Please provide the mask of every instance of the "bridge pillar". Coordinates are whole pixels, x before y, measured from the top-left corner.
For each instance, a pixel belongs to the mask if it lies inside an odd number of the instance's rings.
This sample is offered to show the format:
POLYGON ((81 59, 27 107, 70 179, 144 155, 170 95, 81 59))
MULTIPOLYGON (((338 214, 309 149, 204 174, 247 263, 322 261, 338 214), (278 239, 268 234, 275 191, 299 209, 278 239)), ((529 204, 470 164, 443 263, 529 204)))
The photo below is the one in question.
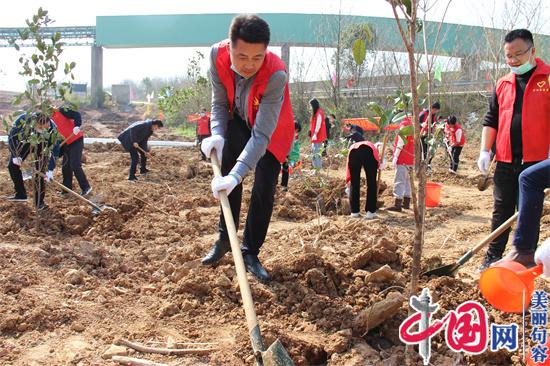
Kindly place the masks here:
POLYGON ((460 65, 462 74, 465 79, 474 81, 479 79, 480 74, 479 69, 479 58, 474 56, 467 56, 460 59, 460 65))
POLYGON ((92 46, 91 59, 91 102, 92 106, 98 108, 103 107, 104 100, 103 83, 103 48, 100 46, 92 46))
MULTIPOLYGON (((281 47, 281 58, 282 60, 286 65, 288 73, 290 70, 290 47, 288 43, 284 43, 281 47)), ((290 77, 289 80, 290 82, 290 77)))

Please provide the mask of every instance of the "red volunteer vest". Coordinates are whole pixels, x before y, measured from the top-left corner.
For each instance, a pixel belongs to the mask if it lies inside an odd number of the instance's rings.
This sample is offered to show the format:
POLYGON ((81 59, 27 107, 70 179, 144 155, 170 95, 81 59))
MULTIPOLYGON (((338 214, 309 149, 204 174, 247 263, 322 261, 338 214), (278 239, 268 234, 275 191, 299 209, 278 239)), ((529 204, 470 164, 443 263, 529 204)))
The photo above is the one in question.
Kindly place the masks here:
MULTIPOLYGON (((398 157, 397 164, 400 165, 414 165, 414 137, 411 135, 406 137, 406 141, 407 140, 400 153, 398 157)), ((409 118, 405 118, 399 125, 400 128, 413 124, 409 118)), ((397 134, 394 141, 394 155, 397 148, 398 142, 401 137, 397 134)))
MULTIPOLYGON (((55 123, 57 127, 59 133, 66 139, 73 133, 74 124, 73 120, 66 117, 61 113, 56 109, 51 118, 55 123)), ((83 136, 83 132, 81 131, 76 135, 74 135, 70 138, 69 138, 65 144, 69 145, 70 144, 83 136)))
MULTIPOLYGON (((267 149, 276 157, 279 162, 284 162, 292 144, 294 132, 294 117, 290 100, 288 82, 286 83, 283 102, 276 127, 270 139, 267 149)), ((265 58, 260 70, 256 73, 248 98, 248 108, 247 115, 250 126, 254 125, 255 119, 261 104, 261 100, 270 78, 272 74, 278 71, 287 71, 284 63, 278 56, 267 50, 265 58)), ((220 79, 225 88, 227 93, 230 111, 233 110, 235 85, 234 80, 234 73, 231 69, 231 64, 229 48, 229 40, 224 40, 218 44, 218 52, 216 60, 216 68, 220 79)))
POLYGON ((428 120, 429 110, 427 109, 423 109, 421 113, 419 115, 419 120, 425 119, 423 120, 425 121, 420 123, 425 125, 421 126, 421 130, 420 131, 421 135, 426 135, 428 132, 428 126, 431 126, 430 133, 431 134, 435 133, 434 132, 436 120, 436 115, 432 113, 432 120, 430 124, 428 120))
POLYGON ((312 143, 321 143, 325 141, 327 137, 326 135, 326 131, 325 116, 324 111, 320 107, 315 114, 311 117, 310 124, 310 133, 311 139, 310 139, 312 143), (317 134, 317 139, 314 140, 313 137, 315 133, 316 123, 317 119, 320 114, 321 118, 321 126, 317 134))
MULTIPOLYGON (((547 159, 550 142, 550 65, 545 64, 541 59, 536 58, 537 67, 528 82, 524 93, 522 113, 522 138, 523 162, 535 162, 547 159)), ((512 163, 512 154, 510 134, 510 130, 516 93, 516 83, 515 74, 509 73, 497 81, 496 91, 499 107, 499 126, 496 139, 496 161, 512 163)))
POLYGON ((448 139, 450 143, 450 146, 455 147, 463 147, 465 143, 465 136, 464 131, 461 126, 461 125, 457 123, 453 126, 454 125, 446 125, 446 127, 445 127, 448 132, 448 139), (462 132, 461 138, 458 142, 456 139, 456 132, 459 130, 463 131, 462 132))
POLYGON ((349 158, 351 151, 352 151, 361 147, 362 146, 367 146, 373 151, 373 155, 377 162, 378 162, 378 166, 380 166, 380 162, 378 149, 375 146, 372 142, 368 141, 362 141, 354 143, 350 146, 347 158, 346 165, 346 183, 347 183, 351 181, 351 176, 349 168, 349 158))
POLYGON ((209 118, 206 114, 204 117, 200 117, 198 121, 197 122, 198 126, 197 133, 199 135, 210 135, 209 122, 209 118))

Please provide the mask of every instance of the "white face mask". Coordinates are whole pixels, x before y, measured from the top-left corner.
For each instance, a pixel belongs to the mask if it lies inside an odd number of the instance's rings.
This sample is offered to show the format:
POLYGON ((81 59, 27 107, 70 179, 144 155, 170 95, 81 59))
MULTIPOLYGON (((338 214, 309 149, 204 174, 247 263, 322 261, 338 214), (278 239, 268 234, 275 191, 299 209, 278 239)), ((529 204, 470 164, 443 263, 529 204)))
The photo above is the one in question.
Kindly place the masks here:
POLYGON ((204 111, 203 113, 202 111, 200 114, 201 117, 204 117, 205 115, 204 111))
POLYGON ((528 72, 534 68, 535 66, 536 65, 532 64, 530 58, 528 58, 530 59, 523 64, 519 66, 510 66, 511 72, 517 75, 522 75, 528 72))
POLYGON ((231 68, 232 72, 233 71, 238 75, 245 79, 248 79, 248 77, 246 77, 240 74, 234 66, 232 63, 230 68, 231 68))

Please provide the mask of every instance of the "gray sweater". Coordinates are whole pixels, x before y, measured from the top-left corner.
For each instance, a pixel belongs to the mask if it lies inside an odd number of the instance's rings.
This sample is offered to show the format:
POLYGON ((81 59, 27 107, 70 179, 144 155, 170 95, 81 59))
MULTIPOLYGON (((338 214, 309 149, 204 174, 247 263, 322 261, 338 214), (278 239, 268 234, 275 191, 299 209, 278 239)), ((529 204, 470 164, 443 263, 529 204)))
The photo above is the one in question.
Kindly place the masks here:
MULTIPOLYGON (((255 123, 251 130, 251 136, 230 173, 243 179, 250 171, 254 169, 260 158, 264 155, 277 124, 283 101, 285 88, 288 78, 287 73, 279 70, 271 75, 260 103, 259 109, 255 119, 255 123)), ((210 73, 212 85, 211 122, 212 135, 224 136, 227 129, 227 124, 230 118, 227 93, 218 75, 216 64, 218 49, 217 44, 212 47, 210 57, 210 73)), ((233 109, 241 118, 249 123, 247 116, 248 106, 248 98, 255 76, 246 79, 235 73, 235 97, 233 109)))

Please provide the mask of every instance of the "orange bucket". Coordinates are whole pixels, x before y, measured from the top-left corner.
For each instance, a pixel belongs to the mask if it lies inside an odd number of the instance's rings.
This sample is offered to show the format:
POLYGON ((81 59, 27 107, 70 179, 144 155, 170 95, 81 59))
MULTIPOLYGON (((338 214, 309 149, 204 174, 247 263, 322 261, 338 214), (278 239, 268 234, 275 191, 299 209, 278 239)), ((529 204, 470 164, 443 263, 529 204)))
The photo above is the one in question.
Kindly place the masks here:
POLYGON ((426 182, 426 206, 429 207, 436 207, 439 205, 441 196, 441 190, 443 186, 442 184, 430 182, 426 182))
POLYGON ((534 290, 534 279, 542 273, 542 264, 531 268, 527 269, 520 263, 513 261, 501 261, 495 265, 488 268, 480 275, 479 286, 480 290, 483 296, 492 306, 501 311, 513 313, 521 313, 524 308, 528 308, 532 294, 534 290))

